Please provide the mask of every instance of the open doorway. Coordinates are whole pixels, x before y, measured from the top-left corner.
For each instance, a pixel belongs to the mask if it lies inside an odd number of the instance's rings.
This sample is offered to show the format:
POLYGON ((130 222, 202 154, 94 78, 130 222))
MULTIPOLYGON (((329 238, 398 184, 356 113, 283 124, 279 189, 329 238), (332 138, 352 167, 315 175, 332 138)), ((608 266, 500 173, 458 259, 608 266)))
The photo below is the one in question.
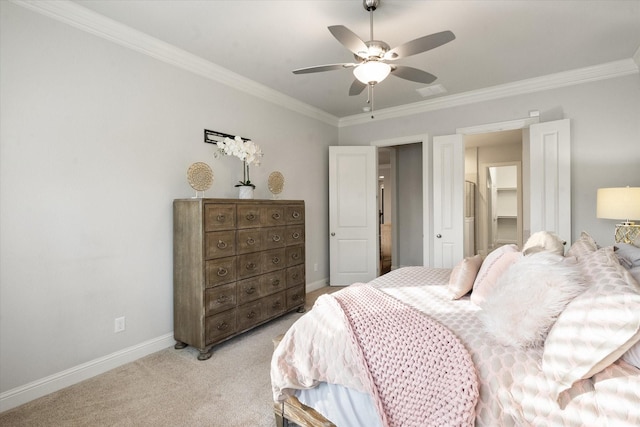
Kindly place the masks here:
POLYGON ((378 147, 378 191, 380 251, 380 275, 402 266, 423 265, 423 163, 423 145, 419 142, 378 147))
POLYGON ((523 149, 521 128, 520 129, 482 133, 465 136, 465 181, 476 184, 473 187, 474 198, 466 197, 466 204, 470 199, 474 205, 473 231, 465 231, 465 243, 473 239, 473 253, 485 256, 495 248, 504 244, 512 243, 521 246, 523 237, 522 190, 521 169, 523 149))
POLYGON ((487 209, 487 218, 489 222, 487 229, 488 234, 486 251, 490 251, 502 245, 511 244, 522 246, 522 207, 520 162, 511 164, 493 165, 484 165, 481 169, 485 175, 486 183, 486 188, 489 193, 487 209))
POLYGON ((380 265, 379 270, 379 276, 388 273, 392 268, 392 230, 393 218, 392 213, 393 201, 392 196, 394 196, 395 179, 392 179, 391 157, 395 158, 395 149, 392 147, 380 147, 378 150, 378 199, 379 221, 379 234, 380 246, 379 261, 380 265))

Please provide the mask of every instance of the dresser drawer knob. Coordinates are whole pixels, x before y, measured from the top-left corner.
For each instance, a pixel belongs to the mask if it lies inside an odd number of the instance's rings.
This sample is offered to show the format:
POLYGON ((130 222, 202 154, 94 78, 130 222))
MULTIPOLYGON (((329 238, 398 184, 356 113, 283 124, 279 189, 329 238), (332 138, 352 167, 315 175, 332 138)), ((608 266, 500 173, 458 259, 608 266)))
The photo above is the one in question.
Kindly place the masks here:
POLYGON ((297 279, 299 278, 299 274, 297 272, 293 274, 292 277, 293 279, 297 279))
POLYGON ((227 244, 227 243, 221 240, 219 240, 217 244, 217 247, 220 249, 226 249, 228 245, 227 244))
POLYGON ((272 304, 272 308, 277 309, 281 308, 282 306, 281 302, 279 301, 277 301, 272 304))
POLYGON ((301 295, 297 293, 292 295, 292 299, 293 301, 297 301, 297 300, 301 299, 301 295))
POLYGON ((230 299, 231 298, 226 295, 220 295, 219 297, 218 295, 217 301, 219 304, 223 304, 229 301, 230 299))
POLYGON ((273 279, 272 281, 272 285, 275 286, 281 285, 280 284, 280 280, 278 279, 273 279))
POLYGON ((280 258, 278 257, 273 257, 272 259, 272 263, 276 265, 280 263, 280 258))
POLYGON ((223 321, 222 323, 218 323, 217 328, 219 330, 224 330, 228 329, 229 325, 228 323, 223 321))
POLYGON ((292 234, 292 238, 294 239, 298 239, 300 238, 300 234, 299 232, 295 232, 292 234))
POLYGON ((281 236, 277 235, 273 235, 272 239, 274 243, 275 242, 279 242, 281 240, 281 236))
POLYGON ((217 274, 219 277, 223 277, 227 275, 228 274, 228 270, 227 269, 223 267, 219 267, 217 273, 217 274))
POLYGON ((226 218, 227 217, 223 214, 218 214, 216 218, 218 222, 224 222, 226 218))
POLYGON ((245 289, 246 294, 251 294, 255 293, 256 290, 255 287, 251 286, 250 288, 245 289))
POLYGON ((299 259, 300 255, 299 253, 294 253, 291 255, 292 259, 297 260, 299 259))
POLYGON ((254 245, 255 243, 255 239, 251 237, 250 236, 247 240, 247 244, 250 245, 254 245))
POLYGON ((252 221, 256 219, 256 215, 254 213, 250 213, 246 215, 246 218, 248 221, 252 221))
POLYGON ((251 262, 246 265, 246 269, 252 271, 256 269, 256 264, 251 262))
POLYGON ((246 318, 248 319, 252 319, 256 317, 258 315, 253 311, 251 311, 251 312, 247 314, 246 318))
POLYGON ((282 217, 281 216, 278 212, 276 212, 272 214, 272 218, 276 220, 278 220, 282 217))
POLYGON ((300 212, 296 211, 295 210, 292 214, 292 217, 295 219, 299 219, 301 215, 300 212))

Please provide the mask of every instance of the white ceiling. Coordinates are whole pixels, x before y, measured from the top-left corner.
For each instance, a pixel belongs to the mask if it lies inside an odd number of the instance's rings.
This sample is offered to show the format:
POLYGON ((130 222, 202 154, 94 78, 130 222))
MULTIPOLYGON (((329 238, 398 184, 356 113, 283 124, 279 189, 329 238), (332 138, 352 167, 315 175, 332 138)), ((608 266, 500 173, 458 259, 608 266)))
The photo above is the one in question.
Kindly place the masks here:
MULTIPOLYGON (((434 1, 382 0, 381 5, 374 13, 374 37, 394 47, 421 36, 449 29, 456 35, 456 40, 428 52, 402 59, 396 63, 423 69, 439 77, 435 82, 447 88, 446 96, 626 59, 633 58, 640 46, 640 0, 582 0, 572 1, 462 0, 434 1)), ((326 28, 331 25, 343 24, 367 42, 369 38, 369 15, 362 6, 362 0, 290 0, 284 1, 248 0, 75 0, 78 4, 200 57, 337 117, 361 114, 366 103, 366 91, 354 98, 347 95, 353 76, 349 69, 302 75, 291 74, 293 69, 310 66, 353 61, 353 55, 334 38, 326 28)), ((426 86, 391 76, 375 88, 375 109, 388 108, 426 100, 416 90, 426 86)))

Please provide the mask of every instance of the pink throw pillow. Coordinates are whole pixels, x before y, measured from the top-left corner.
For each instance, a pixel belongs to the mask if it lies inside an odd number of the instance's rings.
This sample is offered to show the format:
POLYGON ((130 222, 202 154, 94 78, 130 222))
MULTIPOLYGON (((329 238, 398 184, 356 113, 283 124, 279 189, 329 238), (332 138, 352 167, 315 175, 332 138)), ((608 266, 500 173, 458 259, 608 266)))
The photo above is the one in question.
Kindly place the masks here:
POLYGON ((518 246, 513 245, 505 245, 498 248, 493 251, 486 257, 481 266, 473 285, 473 290, 471 296, 471 302, 477 305, 481 305, 496 284, 500 276, 515 262, 523 255, 518 250, 518 246))
POLYGON ((452 271, 448 285, 448 288, 452 296, 452 299, 458 299, 467 294, 472 288, 478 272, 482 264, 482 258, 479 254, 474 256, 466 258, 456 265, 452 271))

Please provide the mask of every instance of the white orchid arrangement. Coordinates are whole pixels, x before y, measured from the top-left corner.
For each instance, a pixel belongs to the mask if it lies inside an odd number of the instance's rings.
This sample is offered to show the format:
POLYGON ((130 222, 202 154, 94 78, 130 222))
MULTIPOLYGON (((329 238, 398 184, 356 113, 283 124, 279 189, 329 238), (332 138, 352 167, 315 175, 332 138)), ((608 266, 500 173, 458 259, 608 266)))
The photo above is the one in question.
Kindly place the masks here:
POLYGON ((233 138, 225 137, 222 141, 218 141, 217 144, 218 149, 214 155, 216 158, 219 155, 225 155, 238 157, 239 159, 243 161, 243 175, 244 179, 234 186, 244 186, 256 187, 250 180, 249 173, 249 165, 255 164, 256 166, 260 166, 260 159, 263 155, 263 154, 259 146, 250 140, 243 140, 240 136, 236 136, 233 138))

